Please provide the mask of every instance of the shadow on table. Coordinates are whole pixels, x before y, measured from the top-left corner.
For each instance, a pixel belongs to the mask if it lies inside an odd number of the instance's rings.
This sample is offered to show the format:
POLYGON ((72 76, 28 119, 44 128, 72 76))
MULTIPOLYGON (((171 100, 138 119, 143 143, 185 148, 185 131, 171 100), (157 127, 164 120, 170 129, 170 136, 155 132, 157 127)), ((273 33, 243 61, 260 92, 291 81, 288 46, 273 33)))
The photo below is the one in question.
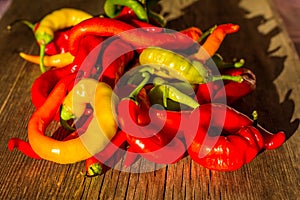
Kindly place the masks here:
POLYGON ((233 0, 222 3, 217 0, 202 0, 195 2, 191 5, 183 9, 184 15, 168 23, 168 28, 179 30, 192 26, 197 26, 201 29, 205 30, 216 24, 227 23, 235 23, 240 25, 240 31, 225 38, 219 51, 226 61, 230 61, 235 58, 244 58, 246 62, 245 66, 251 69, 257 75, 257 88, 254 92, 232 106, 250 117, 253 110, 257 110, 259 114, 259 123, 268 130, 275 133, 281 130, 285 131, 288 138, 292 136, 299 127, 299 119, 291 120, 295 111, 295 104, 294 100, 290 98, 291 94, 296 91, 291 87, 285 95, 283 102, 281 102, 276 87, 273 82, 282 72, 284 68, 284 63, 288 56, 274 56, 273 53, 279 50, 281 46, 269 52, 270 43, 272 38, 280 33, 280 28, 276 27, 271 30, 265 35, 258 31, 258 26, 267 23, 267 19, 262 15, 249 18, 244 17, 250 12, 242 9, 238 6, 240 2, 239 0, 233 0))

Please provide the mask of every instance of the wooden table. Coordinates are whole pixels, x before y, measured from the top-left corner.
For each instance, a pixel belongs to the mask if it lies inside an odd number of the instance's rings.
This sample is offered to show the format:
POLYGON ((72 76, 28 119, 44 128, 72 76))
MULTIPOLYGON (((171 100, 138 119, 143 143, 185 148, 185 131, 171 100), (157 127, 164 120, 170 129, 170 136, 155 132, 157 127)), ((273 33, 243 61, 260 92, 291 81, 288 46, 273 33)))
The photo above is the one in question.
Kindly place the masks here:
POLYGON ((254 109, 258 110, 260 123, 269 130, 275 132, 283 129, 287 135, 287 140, 283 146, 275 150, 262 152, 251 162, 239 170, 232 172, 219 172, 207 170, 186 157, 176 164, 165 167, 152 172, 142 173, 132 173, 110 170, 103 175, 93 178, 86 178, 79 174, 84 168, 84 162, 68 165, 61 165, 46 161, 39 161, 28 158, 17 151, 9 152, 7 148, 7 142, 12 137, 18 137, 27 140, 27 123, 34 110, 30 97, 30 90, 34 80, 41 74, 37 66, 24 61, 18 55, 19 51, 37 54, 38 48, 34 40, 32 32, 24 25, 16 24, 11 32, 5 29, 6 25, 17 19, 26 19, 30 21, 36 21, 52 10, 63 7, 73 7, 85 10, 95 15, 103 12, 103 1, 63 0, 42 0, 33 2, 28 0, 14 0, 11 6, 0 22, 0 86, 1 90, 0 101, 0 125, 1 129, 0 148, 1 155, 0 188, 0 199, 7 199, 299 199, 300 177, 300 137, 299 133, 300 101, 300 84, 299 80, 300 70, 299 59, 282 23, 269 0, 256 1, 246 0, 231 0, 227 1, 211 0, 188 1, 178 0, 172 4, 164 3, 161 8, 173 14, 173 20, 169 22, 168 27, 177 30, 193 26, 197 26, 205 30, 215 24, 230 22, 239 24, 241 28, 239 32, 226 38, 220 50, 225 59, 244 58, 248 67, 257 75, 257 89, 253 93, 232 106, 249 116, 254 109), (189 4, 181 10, 183 15, 178 18, 179 10, 176 6, 179 1, 189 4))

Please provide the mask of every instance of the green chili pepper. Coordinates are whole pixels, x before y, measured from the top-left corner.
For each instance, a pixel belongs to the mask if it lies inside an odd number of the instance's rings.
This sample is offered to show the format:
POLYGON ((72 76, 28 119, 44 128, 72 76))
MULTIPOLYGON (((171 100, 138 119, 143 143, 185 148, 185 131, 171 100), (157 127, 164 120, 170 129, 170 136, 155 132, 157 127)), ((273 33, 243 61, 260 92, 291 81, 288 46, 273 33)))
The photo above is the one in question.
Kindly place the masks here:
POLYGON ((145 65, 159 65, 165 67, 161 69, 165 70, 165 74, 177 72, 176 73, 180 76, 187 81, 192 84, 201 84, 217 80, 230 80, 238 82, 242 82, 243 80, 241 76, 231 76, 227 75, 215 76, 210 75, 207 69, 199 62, 195 60, 191 61, 181 55, 169 50, 158 47, 149 47, 145 49, 140 55, 139 60, 140 64, 145 65))
MULTIPOLYGON (((153 82, 155 86, 150 90, 148 94, 151 102, 153 104, 158 104, 162 105, 168 110, 181 110, 186 109, 189 107, 194 109, 195 108, 199 106, 199 103, 196 101, 190 96, 173 86, 173 83, 169 83, 159 77, 155 77, 153 81, 153 82)), ((188 88, 187 90, 183 90, 185 91, 189 91, 188 88)))
POLYGON ((145 9, 138 1, 134 0, 106 0, 104 4, 104 10, 107 16, 111 18, 118 16, 119 12, 117 9, 117 6, 124 6, 128 7, 133 10, 136 15, 140 20, 148 22, 148 18, 147 13, 145 9))

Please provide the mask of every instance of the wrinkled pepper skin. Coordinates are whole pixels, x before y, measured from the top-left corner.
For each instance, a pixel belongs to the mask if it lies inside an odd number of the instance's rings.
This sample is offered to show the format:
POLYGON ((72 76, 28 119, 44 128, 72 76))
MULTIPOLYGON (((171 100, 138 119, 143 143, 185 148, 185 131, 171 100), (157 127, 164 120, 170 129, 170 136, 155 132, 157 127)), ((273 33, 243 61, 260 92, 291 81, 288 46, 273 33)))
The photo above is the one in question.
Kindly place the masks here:
MULTIPOLYGON (((273 149, 278 147, 284 143, 285 139, 285 134, 282 132, 278 132, 277 134, 273 134, 267 131, 258 125, 257 127, 253 127, 253 121, 243 114, 224 104, 204 104, 194 111, 200 113, 199 127, 195 137, 191 137, 192 134, 185 132, 185 138, 188 143, 188 153, 194 161, 209 169, 221 171, 231 171, 239 169, 245 164, 250 162, 263 149, 273 149), (220 137, 218 134, 214 136, 216 130, 222 131, 220 137), (270 148, 270 144, 276 144, 274 145, 270 148)), ((192 120, 194 112, 192 113, 191 118, 192 120)))

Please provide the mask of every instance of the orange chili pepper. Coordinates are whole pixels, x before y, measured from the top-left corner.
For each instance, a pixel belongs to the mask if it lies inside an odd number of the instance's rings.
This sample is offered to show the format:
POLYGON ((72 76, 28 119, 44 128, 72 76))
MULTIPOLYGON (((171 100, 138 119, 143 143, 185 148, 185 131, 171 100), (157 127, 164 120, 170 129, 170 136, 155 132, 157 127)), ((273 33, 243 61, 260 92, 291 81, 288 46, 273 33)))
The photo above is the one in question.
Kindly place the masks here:
MULTIPOLYGON (((57 54, 49 56, 47 55, 45 55, 43 59, 44 62, 44 66, 50 67, 54 67, 59 68, 63 67, 72 63, 75 57, 68 52, 65 53, 57 54)), ((24 60, 37 64, 41 63, 40 62, 40 56, 27 54, 22 52, 20 52, 19 54, 24 60)))
POLYGON ((194 53, 191 57, 200 61, 205 61, 207 60, 215 54, 219 48, 226 35, 229 34, 237 32, 239 29, 239 25, 233 24, 224 24, 217 26, 208 37, 204 43, 195 54, 194 53))

